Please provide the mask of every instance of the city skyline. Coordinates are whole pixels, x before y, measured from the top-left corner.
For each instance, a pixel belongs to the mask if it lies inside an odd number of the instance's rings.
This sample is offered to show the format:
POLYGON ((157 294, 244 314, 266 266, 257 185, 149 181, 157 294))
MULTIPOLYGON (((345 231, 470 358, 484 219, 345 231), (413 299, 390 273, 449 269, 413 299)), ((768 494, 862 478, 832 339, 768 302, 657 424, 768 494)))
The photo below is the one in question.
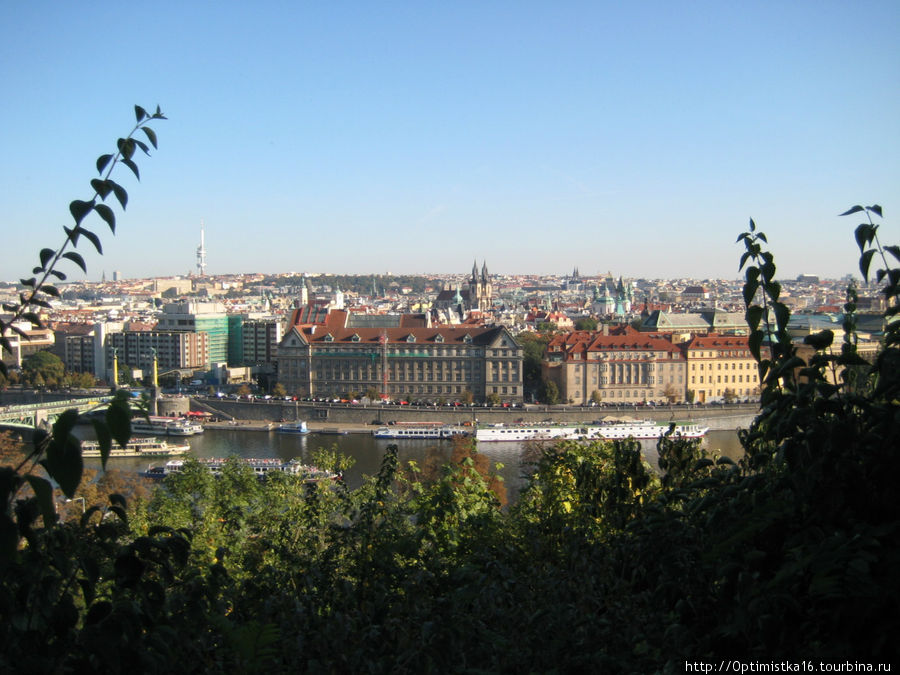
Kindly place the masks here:
POLYGON ((4 202, 4 251, 0 280, 28 277, 41 248, 61 244, 70 200, 88 198, 94 160, 130 129, 132 105, 160 106, 169 119, 154 124, 161 146, 150 158, 139 158, 142 183, 118 174, 131 199, 114 238, 99 219, 89 226, 102 236, 104 257, 81 245, 89 269, 85 278, 73 264, 63 268, 71 280, 97 280, 117 269, 124 278, 180 276, 195 270, 202 220, 209 275, 322 271, 338 274, 464 274, 474 258, 496 274, 565 275, 577 267, 584 276, 737 279, 741 249, 734 241, 752 217, 767 234, 783 279, 807 273, 836 279, 858 271, 853 219, 836 215, 855 203, 884 205, 884 242, 898 241, 894 210, 900 202, 900 91, 899 6, 891 2, 760 4, 748 6, 648 4, 624 7, 593 3, 462 3, 444 8, 413 5, 298 8, 264 1, 250 13, 238 3, 161 5, 148 14, 136 7, 66 6, 9 5, 0 10, 0 78, 8 92, 0 104, 0 197, 4 202))

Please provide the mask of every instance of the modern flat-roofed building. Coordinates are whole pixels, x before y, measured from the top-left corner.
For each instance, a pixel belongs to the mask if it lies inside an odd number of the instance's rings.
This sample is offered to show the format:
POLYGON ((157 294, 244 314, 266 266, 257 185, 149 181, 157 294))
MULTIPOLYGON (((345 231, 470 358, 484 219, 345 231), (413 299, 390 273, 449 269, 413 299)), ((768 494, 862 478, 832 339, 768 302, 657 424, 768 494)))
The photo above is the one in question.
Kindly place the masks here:
POLYGON ((118 358, 119 368, 127 366, 148 372, 152 370, 154 353, 156 355, 159 371, 197 369, 206 368, 209 361, 208 350, 208 335, 204 332, 154 331, 130 331, 109 334, 106 339, 107 371, 111 373, 114 356, 118 358))
POLYGON ((204 367, 210 367, 214 364, 228 362, 229 325, 225 307, 220 303, 190 301, 186 302, 164 305, 157 326, 157 330, 163 332, 191 332, 196 333, 205 332, 208 337, 208 357, 204 367))

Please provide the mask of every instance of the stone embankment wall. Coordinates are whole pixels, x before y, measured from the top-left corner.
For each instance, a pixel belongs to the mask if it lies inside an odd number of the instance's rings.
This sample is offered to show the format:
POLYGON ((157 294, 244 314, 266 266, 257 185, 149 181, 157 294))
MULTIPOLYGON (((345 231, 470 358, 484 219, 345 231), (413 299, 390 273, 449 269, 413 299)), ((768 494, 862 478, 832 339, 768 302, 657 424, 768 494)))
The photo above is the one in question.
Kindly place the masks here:
POLYGON ((404 406, 378 405, 371 406, 271 401, 254 402, 207 399, 190 400, 191 410, 211 412, 223 418, 258 421, 291 421, 299 419, 311 422, 324 422, 354 424, 383 424, 389 422, 429 422, 453 424, 476 421, 481 424, 513 423, 517 422, 536 423, 551 419, 558 423, 586 423, 606 418, 652 419, 661 423, 671 422, 703 424, 715 430, 728 430, 748 427, 757 413, 757 407, 747 404, 714 406, 632 407, 608 408, 604 407, 582 408, 567 406, 533 406, 511 409, 464 408, 456 409, 444 407, 430 408, 413 408, 404 406))

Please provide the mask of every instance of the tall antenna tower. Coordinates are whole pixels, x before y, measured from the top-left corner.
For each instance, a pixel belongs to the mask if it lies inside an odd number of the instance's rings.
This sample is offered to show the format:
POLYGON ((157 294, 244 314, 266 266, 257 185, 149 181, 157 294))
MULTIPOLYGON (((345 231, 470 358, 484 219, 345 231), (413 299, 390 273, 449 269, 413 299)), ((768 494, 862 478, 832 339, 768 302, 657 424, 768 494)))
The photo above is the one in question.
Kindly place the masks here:
POLYGON ((201 221, 200 246, 196 249, 197 267, 199 276, 205 276, 206 266, 206 251, 204 243, 204 224, 202 220, 201 221))

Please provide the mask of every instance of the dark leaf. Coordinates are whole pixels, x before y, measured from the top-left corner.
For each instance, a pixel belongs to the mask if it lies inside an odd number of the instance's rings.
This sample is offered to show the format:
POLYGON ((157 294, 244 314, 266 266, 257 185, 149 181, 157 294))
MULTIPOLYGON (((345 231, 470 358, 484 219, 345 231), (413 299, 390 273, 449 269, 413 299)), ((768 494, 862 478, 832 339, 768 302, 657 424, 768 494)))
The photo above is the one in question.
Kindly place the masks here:
MULTIPOLYGON (((102 254, 102 248, 99 237, 94 233, 83 228, 80 228, 80 233, 91 241, 98 253, 102 254)), ((106 205, 101 204, 96 206, 96 211, 101 214, 101 209, 109 209, 106 205)))
POLYGON ((139 171, 137 166, 135 162, 129 158, 123 158, 122 163, 126 165, 134 174, 139 181, 140 178, 139 171))
POLYGON ((111 493, 108 498, 111 505, 118 505, 123 508, 127 508, 127 501, 124 496, 118 493, 111 493))
POLYGON ((91 179, 91 185, 96 192, 101 198, 101 199, 105 200, 111 191, 110 187, 106 181, 98 179, 91 179))
POLYGON ((112 232, 115 233, 115 226, 116 222, 114 213, 111 208, 104 204, 100 204, 95 207, 96 212, 107 224, 112 232))
POLYGON ((896 259, 900 262, 900 247, 895 245, 884 246, 884 250, 890 253, 896 259))
POLYGON ((40 307, 47 309, 52 309, 52 305, 48 302, 42 299, 36 297, 31 299, 31 304, 40 307))
POLYGON ((50 274, 56 277, 57 279, 62 280, 66 280, 66 275, 62 272, 54 270, 50 270, 50 274))
POLYGON ((34 326, 39 328, 42 327, 42 323, 38 315, 32 312, 27 312, 22 314, 22 318, 31 322, 34 326))
POLYGON ((766 235, 762 232, 759 232, 757 236, 759 237, 757 238, 765 243, 768 243, 766 235))
POLYGON ((131 413, 128 401, 121 397, 116 397, 109 405, 106 412, 106 421, 112 438, 118 442, 123 448, 127 443, 131 434, 131 428, 130 423, 131 413))
POLYGON ((82 271, 86 273, 86 265, 81 255, 75 252, 70 252, 63 253, 63 257, 70 260, 80 267, 82 271))
POLYGON ((43 267, 39 266, 32 268, 32 274, 35 275, 39 274, 44 272, 45 270, 43 267))
POLYGON ((80 232, 78 227, 71 229, 64 226, 63 228, 67 235, 68 240, 72 242, 73 245, 77 247, 80 236, 80 232))
POLYGON ((45 468, 50 476, 59 486, 67 498, 72 498, 81 480, 83 469, 83 463, 79 441, 72 435, 64 439, 52 438, 47 448, 47 456, 41 463, 45 468))
POLYGON ((774 303, 773 307, 779 332, 785 330, 790 317, 790 311, 788 307, 782 303, 774 303))
POLYGON ((883 217, 882 211, 882 207, 881 206, 876 204, 877 205, 868 206, 866 207, 866 211, 872 212, 877 214, 879 217, 883 217))
POLYGON ((126 511, 123 507, 117 505, 113 505, 108 508, 108 511, 117 515, 120 520, 127 525, 128 519, 126 511))
POLYGON ((124 210, 127 204, 128 198, 127 193, 124 188, 119 185, 113 181, 109 180, 108 182, 121 206, 124 210))
POLYGON ((834 333, 830 330, 824 330, 818 333, 807 335, 804 339, 804 343, 811 346, 817 350, 823 350, 829 347, 833 343, 834 333))
POLYGON ((141 106, 135 105, 135 112, 136 122, 139 123, 141 122, 149 116, 145 110, 141 106))
POLYGON ((46 268, 48 262, 54 257, 56 252, 49 248, 45 248, 41 250, 39 255, 41 262, 42 267, 46 268))
POLYGON ((763 338, 763 332, 758 330, 753 330, 750 335, 748 341, 748 347, 756 361, 760 362, 760 349, 763 338))
POLYGON ((110 161, 114 156, 110 154, 104 154, 97 159, 96 166, 99 174, 102 174, 104 170, 110 161))
POLYGON ((149 149, 147 145, 143 142, 137 139, 133 139, 134 143, 146 154, 149 155, 149 149))
POLYGON ((56 287, 48 284, 43 284, 38 290, 50 296, 58 298, 60 297, 60 293, 56 287))
POLYGON ((53 489, 50 483, 46 479, 28 474, 24 477, 34 491, 43 519, 45 527, 49 528, 56 522, 57 516, 53 501, 53 489))
POLYGON ((102 600, 93 604, 87 612, 85 619, 85 624, 89 626, 98 624, 108 617, 112 611, 112 604, 106 600, 102 600))
POLYGON ((124 554, 117 558, 114 565, 116 581, 120 584, 126 587, 130 587, 136 585, 143 573, 144 569, 144 565, 141 560, 131 554, 124 554))
POLYGON ((36 278, 32 277, 33 278, 25 279, 21 279, 19 280, 21 285, 26 286, 32 288, 35 286, 36 282, 36 278))
POLYGON ((100 447, 101 457, 101 463, 104 470, 111 450, 112 438, 109 429, 104 421, 96 419, 92 419, 92 423, 98 443, 100 447))
POLYGON ((5 560, 10 560, 15 556, 19 540, 19 536, 18 529, 13 519, 5 512, 0 512, 0 559, 5 560))
POLYGON ((746 306, 750 307, 752 301, 755 296, 758 289, 759 285, 758 281, 754 280, 752 281, 748 280, 744 285, 743 290, 743 298, 746 306))
POLYGON ((135 146, 131 138, 124 139, 120 138, 117 142, 118 149, 121 154, 123 159, 129 160, 133 157, 135 146))
POLYGON ((157 138, 155 133, 153 129, 148 127, 143 127, 142 130, 143 131, 154 148, 157 148, 157 138))
POLYGON ((71 215, 72 215, 75 221, 76 225, 80 224, 83 220, 94 208, 94 201, 87 202, 80 200, 73 200, 69 206, 71 215))
POLYGON ((874 236, 874 231, 871 225, 864 223, 858 226, 855 231, 855 237, 861 253, 865 250, 868 245, 872 240, 874 236))
POLYGON ((749 222, 749 227, 751 232, 754 232, 756 228, 756 226, 754 220, 751 218, 749 222))
POLYGON ((69 409, 60 414, 52 427, 52 435, 55 440, 62 441, 68 438, 75 426, 78 420, 79 414, 76 409, 69 409))
POLYGON ((859 264, 860 270, 864 279, 868 282, 868 277, 870 264, 873 256, 876 252, 876 249, 871 249, 866 251, 861 255, 859 264))
POLYGON ((859 205, 855 205, 848 210, 841 214, 839 215, 841 216, 845 216, 860 212, 864 210, 863 207, 859 205))

